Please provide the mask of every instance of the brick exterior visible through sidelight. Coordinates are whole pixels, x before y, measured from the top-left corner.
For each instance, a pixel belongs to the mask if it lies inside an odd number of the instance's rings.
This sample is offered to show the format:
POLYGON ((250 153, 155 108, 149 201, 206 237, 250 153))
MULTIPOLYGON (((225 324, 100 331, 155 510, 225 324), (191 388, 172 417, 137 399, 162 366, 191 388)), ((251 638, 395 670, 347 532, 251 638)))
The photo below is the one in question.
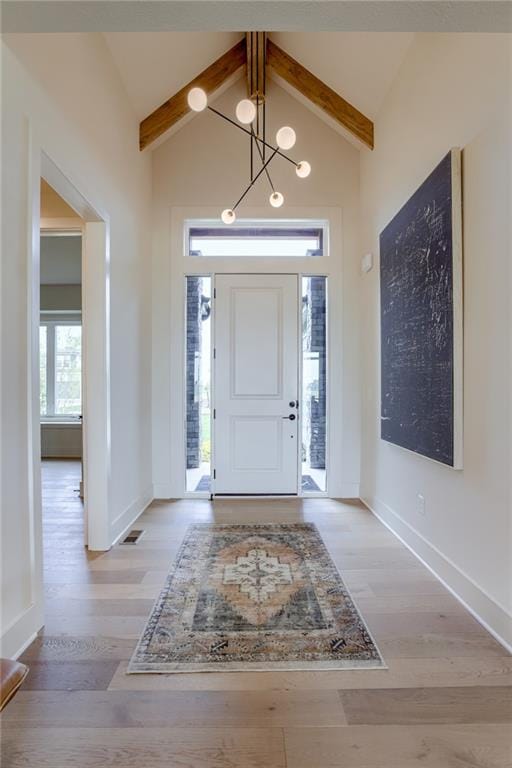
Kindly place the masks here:
POLYGON ((201 351, 201 277, 187 277, 186 308, 186 415, 187 420, 186 439, 186 447, 187 451, 186 462, 187 469, 200 467, 200 404, 198 388, 199 363, 201 351))
POLYGON ((306 411, 310 413, 310 436, 309 445, 305 446, 307 457, 312 468, 325 469, 326 441, 326 281, 324 277, 311 277, 306 279, 308 286, 305 299, 303 304, 305 337, 303 342, 304 346, 303 352, 317 352, 319 356, 319 370, 318 397, 311 396, 309 402, 303 404, 306 411))

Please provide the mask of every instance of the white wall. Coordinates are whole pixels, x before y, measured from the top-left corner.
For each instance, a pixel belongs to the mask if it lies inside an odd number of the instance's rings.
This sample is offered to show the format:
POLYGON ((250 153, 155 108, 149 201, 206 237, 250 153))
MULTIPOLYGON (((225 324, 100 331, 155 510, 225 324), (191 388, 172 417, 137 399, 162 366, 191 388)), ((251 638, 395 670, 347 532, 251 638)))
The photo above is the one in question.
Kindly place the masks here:
MULTIPOLYGON (((180 436, 183 422, 180 418, 183 374, 180 366, 183 359, 181 333, 182 317, 178 302, 182 301, 184 269, 214 271, 216 264, 184 263, 180 249, 182 221, 178 209, 186 208, 188 216, 200 215, 219 216, 222 209, 233 205, 247 184, 249 169, 249 148, 246 136, 213 114, 206 112, 196 116, 153 153, 154 238, 153 243, 153 447, 155 496, 179 495, 183 492, 184 470, 179 476, 184 443, 180 436)), ((307 180, 298 180, 290 163, 277 157, 271 167, 274 184, 285 196, 285 206, 276 215, 285 217, 290 210, 300 211, 303 216, 318 216, 319 209, 341 218, 341 235, 336 231, 330 256, 331 318, 340 337, 333 350, 331 389, 335 406, 342 417, 331 419, 333 469, 330 490, 333 495, 357 496, 359 492, 359 383, 357 277, 358 257, 359 153, 356 149, 283 90, 271 82, 268 97, 268 135, 273 139, 277 128, 284 124, 293 125, 297 133, 297 143, 290 155, 298 160, 307 158, 314 169, 307 180)), ((268 204, 269 188, 263 176, 247 197, 237 214, 258 209, 260 216, 276 214, 268 204)), ((237 101, 245 96, 245 82, 241 80, 219 98, 215 106, 228 115, 233 115, 237 101)), ((247 271, 255 266, 243 261, 221 265, 223 271, 247 271)), ((276 264, 255 267, 272 271, 301 269, 304 265, 276 264)))
POLYGON ((379 440, 379 262, 361 281, 361 302, 364 307, 363 364, 364 392, 362 451, 362 495, 370 506, 422 556, 494 631, 511 643, 512 575, 511 448, 511 325, 510 310, 512 126, 511 119, 511 36, 499 35, 417 35, 376 120, 375 152, 361 156, 362 250, 378 254, 378 237, 381 230, 451 147, 463 147, 464 247, 464 470, 454 471, 379 440), (426 516, 417 513, 416 493, 425 495, 426 516))
POLYGON ((2 46, 2 185, 3 211, 2 234, 2 394, 1 464, 2 474, 2 655, 12 655, 39 627, 43 618, 40 601, 40 511, 30 506, 29 444, 27 368, 27 276, 29 272, 28 188, 29 180, 29 137, 39 144, 82 193, 109 218, 111 272, 110 297, 111 391, 111 462, 110 534, 113 539, 151 497, 150 322, 149 233, 150 159, 138 152, 138 124, 101 35, 7 35, 2 46))

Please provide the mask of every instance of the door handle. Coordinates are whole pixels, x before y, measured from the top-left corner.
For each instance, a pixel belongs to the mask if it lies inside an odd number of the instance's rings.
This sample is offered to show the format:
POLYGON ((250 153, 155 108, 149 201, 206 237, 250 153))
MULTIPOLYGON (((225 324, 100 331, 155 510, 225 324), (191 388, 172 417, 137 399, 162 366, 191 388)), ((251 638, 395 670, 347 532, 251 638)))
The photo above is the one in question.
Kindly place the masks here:
POLYGON ((292 413, 288 416, 282 417, 283 419, 290 420, 292 421, 296 419, 296 415, 292 413))

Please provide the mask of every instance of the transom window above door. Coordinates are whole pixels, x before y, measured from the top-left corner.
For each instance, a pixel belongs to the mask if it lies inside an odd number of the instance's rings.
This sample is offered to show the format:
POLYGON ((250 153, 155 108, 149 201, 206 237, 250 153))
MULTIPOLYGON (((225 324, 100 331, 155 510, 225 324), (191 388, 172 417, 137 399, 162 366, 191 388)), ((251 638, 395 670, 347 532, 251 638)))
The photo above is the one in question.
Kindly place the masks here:
POLYGON ((300 258, 321 257, 327 255, 328 235, 328 222, 320 220, 248 220, 238 220, 236 224, 227 226, 215 220, 190 220, 185 222, 185 246, 187 255, 193 257, 224 258, 228 257, 249 258, 300 258))

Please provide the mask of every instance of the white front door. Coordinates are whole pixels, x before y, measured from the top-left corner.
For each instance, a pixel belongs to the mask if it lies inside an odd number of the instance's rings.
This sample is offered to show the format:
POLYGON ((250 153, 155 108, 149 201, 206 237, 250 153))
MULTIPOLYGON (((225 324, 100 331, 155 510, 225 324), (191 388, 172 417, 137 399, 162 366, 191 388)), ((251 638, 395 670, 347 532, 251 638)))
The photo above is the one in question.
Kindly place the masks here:
POLYGON ((214 489, 216 494, 297 494, 299 423, 297 404, 298 392, 298 277, 294 275, 251 275, 218 275, 215 279, 215 451, 214 464, 215 470, 214 489))

